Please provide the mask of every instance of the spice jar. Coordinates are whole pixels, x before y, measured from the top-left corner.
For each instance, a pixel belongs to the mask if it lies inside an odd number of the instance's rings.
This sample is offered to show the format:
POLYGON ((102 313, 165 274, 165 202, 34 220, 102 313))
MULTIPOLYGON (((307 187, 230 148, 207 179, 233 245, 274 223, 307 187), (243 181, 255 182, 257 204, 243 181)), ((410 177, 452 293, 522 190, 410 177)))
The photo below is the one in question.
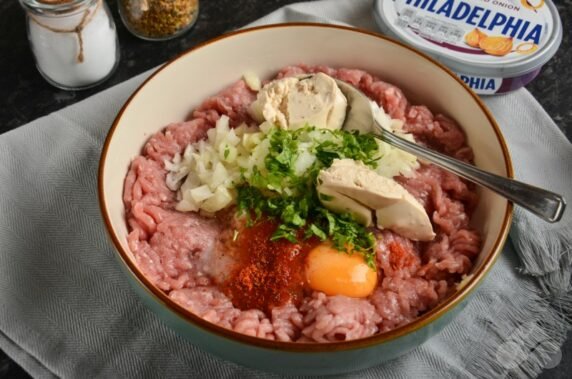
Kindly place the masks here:
POLYGON ((198 15, 199 7, 199 0, 118 0, 119 11, 122 20, 129 31, 138 37, 147 40, 167 40, 178 36, 189 30, 195 23, 198 15))
POLYGON ((19 0, 26 12, 27 16, 28 37, 38 70, 47 81, 56 87, 70 90, 90 88, 102 82, 112 74, 117 65, 119 58, 118 40, 114 22, 106 5, 103 0, 19 0))

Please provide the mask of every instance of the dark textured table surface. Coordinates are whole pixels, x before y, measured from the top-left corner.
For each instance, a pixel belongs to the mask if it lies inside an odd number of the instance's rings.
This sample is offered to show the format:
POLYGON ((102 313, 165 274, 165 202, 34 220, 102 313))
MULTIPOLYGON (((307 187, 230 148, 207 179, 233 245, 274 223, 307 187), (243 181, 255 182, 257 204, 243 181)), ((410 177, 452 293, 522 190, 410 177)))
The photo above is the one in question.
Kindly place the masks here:
MULTIPOLYGON (((230 0, 200 1, 201 9, 197 24, 189 33, 177 39, 159 43, 142 41, 129 34, 120 21, 116 8, 116 0, 107 0, 117 25, 121 49, 121 61, 114 75, 102 85, 89 90, 73 92, 59 90, 47 84, 36 70, 26 36, 24 14, 17 1, 1 0, 0 5, 0 76, 0 133, 14 129, 39 117, 81 100, 168 60, 180 52, 199 43, 248 23, 284 5, 295 2, 291 0, 266 0, 236 1, 230 0)), ((528 88, 568 137, 572 138, 572 43, 572 0, 557 0, 557 5, 564 28, 564 40, 557 54, 543 69, 541 74, 528 88)), ((545 370, 540 378, 570 378, 572 374, 572 335, 562 349, 562 357, 556 356, 552 365, 545 370)), ((28 378, 27 373, 0 350, 0 378, 28 378)))

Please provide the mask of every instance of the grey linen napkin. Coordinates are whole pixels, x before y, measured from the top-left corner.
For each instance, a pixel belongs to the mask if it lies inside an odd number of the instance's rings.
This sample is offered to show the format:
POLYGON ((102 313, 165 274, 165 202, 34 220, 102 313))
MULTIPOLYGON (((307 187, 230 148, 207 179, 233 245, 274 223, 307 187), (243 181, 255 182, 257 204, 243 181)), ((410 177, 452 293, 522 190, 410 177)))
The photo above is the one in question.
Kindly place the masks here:
MULTIPOLYGON (((0 347, 35 377, 279 377, 274 375, 241 367, 203 352, 174 333, 146 309, 129 287, 115 260, 99 214, 96 191, 97 165, 104 138, 120 106, 149 73, 147 72, 79 103, 25 125, 0 137, 0 347)), ((570 298, 564 283, 570 267, 569 241, 572 224, 569 211, 559 226, 544 224, 517 210, 510 241, 489 275, 461 314, 441 333, 409 354, 380 366, 344 376, 349 378, 410 377, 467 378, 473 377, 534 376, 557 354, 570 325, 563 311, 570 309, 570 298)), ((550 188, 572 199, 572 147, 530 94, 523 89, 508 95, 485 99, 507 137, 518 178, 550 188)), ((294 4, 263 18, 260 22, 315 21, 346 23, 375 30, 371 1, 342 0, 294 4)))

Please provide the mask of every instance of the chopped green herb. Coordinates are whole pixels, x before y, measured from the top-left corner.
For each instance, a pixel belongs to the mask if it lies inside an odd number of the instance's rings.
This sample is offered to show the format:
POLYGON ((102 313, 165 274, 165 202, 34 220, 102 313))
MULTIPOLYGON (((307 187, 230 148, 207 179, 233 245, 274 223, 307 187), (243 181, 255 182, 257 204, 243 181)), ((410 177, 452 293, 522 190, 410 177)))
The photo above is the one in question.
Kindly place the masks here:
POLYGON ((323 241, 327 239, 327 235, 320 227, 313 223, 314 224, 311 224, 308 230, 314 235, 318 237, 319 239, 323 241))
POLYGON ((333 200, 334 199, 333 196, 328 195, 320 193, 319 196, 320 200, 328 202, 333 200))
MULTIPOLYGON (((285 239, 295 243, 302 230, 306 239, 315 236, 321 240, 331 239, 335 247, 341 251, 353 251, 361 253, 370 267, 375 268, 375 239, 372 232, 357 222, 348 214, 340 214, 330 211, 321 204, 315 185, 319 171, 330 166, 334 159, 348 158, 361 161, 374 168, 379 157, 378 145, 373 136, 343 131, 334 131, 306 126, 294 131, 273 128, 266 137, 270 139, 270 150, 264 161, 264 168, 254 167, 250 175, 244 178, 244 184, 237 188, 238 212, 247 215, 247 225, 251 225, 264 215, 279 220, 280 224, 271 238, 272 240, 285 239), (316 158, 310 166, 301 173, 297 173, 296 166, 303 145, 316 158)), ((332 199, 331 196, 321 195, 324 200, 332 199)))

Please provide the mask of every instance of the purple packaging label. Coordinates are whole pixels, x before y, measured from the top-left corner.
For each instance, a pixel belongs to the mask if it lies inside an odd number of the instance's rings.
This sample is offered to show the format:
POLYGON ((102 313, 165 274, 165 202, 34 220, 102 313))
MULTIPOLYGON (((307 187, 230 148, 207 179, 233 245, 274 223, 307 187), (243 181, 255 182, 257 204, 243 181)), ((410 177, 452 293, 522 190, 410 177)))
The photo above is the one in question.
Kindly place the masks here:
POLYGON ((494 77, 488 77, 471 75, 460 73, 456 73, 459 78, 476 93, 482 95, 488 95, 506 93, 522 87, 534 79, 540 71, 540 67, 532 71, 517 77, 508 78, 494 77))
POLYGON ((395 0, 391 1, 385 0, 383 4, 384 17, 395 26, 399 37, 415 41, 429 50, 438 52, 470 62, 479 63, 501 64, 519 61, 537 53, 548 41, 554 26, 550 11, 545 5, 544 0, 395 0))
POLYGON ((498 93, 499 89, 500 89, 503 82, 503 78, 500 78, 477 76, 470 75, 457 73, 457 76, 476 93, 488 95, 498 93))
POLYGON ((550 0, 376 0, 374 8, 374 16, 382 31, 432 56, 455 72, 461 80, 479 95, 491 95, 512 91, 527 84, 536 77, 541 68, 556 52, 562 39, 562 25, 556 8, 550 0))

